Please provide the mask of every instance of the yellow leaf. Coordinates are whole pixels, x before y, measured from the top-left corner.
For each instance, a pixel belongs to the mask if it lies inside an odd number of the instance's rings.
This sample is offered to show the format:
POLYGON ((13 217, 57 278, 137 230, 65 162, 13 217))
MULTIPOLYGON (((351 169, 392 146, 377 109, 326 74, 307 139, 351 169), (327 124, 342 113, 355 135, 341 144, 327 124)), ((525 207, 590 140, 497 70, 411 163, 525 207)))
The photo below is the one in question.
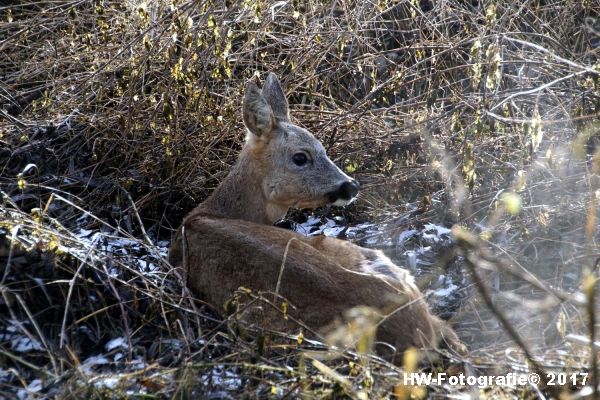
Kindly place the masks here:
POLYGON ((344 168, 347 173, 352 173, 356 171, 358 167, 358 163, 354 162, 349 162, 351 161, 346 160, 346 164, 344 168))
POLYGON ((27 184, 27 183, 19 173, 17 184, 19 189, 24 190, 27 184))
POLYGON ((490 3, 486 10, 486 19, 488 23, 488 24, 492 24, 495 21, 496 17, 496 7, 494 3, 490 3))
POLYGON ((412 347, 411 347, 405 351, 403 358, 403 365, 407 372, 411 372, 416 370, 417 364, 418 364, 419 352, 416 348, 412 347))
POLYGON ((393 167, 393 161, 390 159, 388 159, 385 164, 384 169, 385 170, 389 172, 393 167))
POLYGON ((500 199, 508 213, 513 215, 517 215, 521 210, 521 198, 518 194, 505 192, 500 197, 500 199))
POLYGON ((365 391, 360 391, 356 393, 356 397, 360 400, 368 400, 369 398, 368 393, 365 391))
POLYGON ((210 28, 212 28, 216 26, 215 17, 212 15, 211 14, 208 18, 207 22, 207 26, 210 28))
POLYGON ((304 337, 302 330, 298 335, 296 340, 297 340, 298 345, 301 345, 303 343, 304 337))

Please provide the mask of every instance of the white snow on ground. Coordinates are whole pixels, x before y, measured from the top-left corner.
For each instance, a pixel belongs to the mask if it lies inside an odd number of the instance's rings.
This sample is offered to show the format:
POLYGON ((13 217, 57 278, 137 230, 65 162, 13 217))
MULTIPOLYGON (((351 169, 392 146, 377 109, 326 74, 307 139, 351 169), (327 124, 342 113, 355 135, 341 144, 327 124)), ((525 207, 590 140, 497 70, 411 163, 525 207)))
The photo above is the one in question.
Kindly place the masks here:
POLYGON ((97 366, 106 365, 110 364, 110 361, 105 357, 101 355, 97 355, 95 356, 91 356, 84 360, 80 367, 81 371, 86 374, 90 375, 94 374, 93 367, 97 366))
POLYGON ((223 390, 227 390, 231 391, 237 389, 242 386, 242 381, 239 374, 229 369, 224 369, 224 366, 219 365, 214 368, 207 374, 199 378, 203 385, 209 385, 213 386, 218 387, 223 390))
POLYGON ((438 225, 429 223, 424 226, 426 231, 435 231, 437 236, 448 235, 452 234, 451 233, 451 229, 438 225))
POLYGON ((41 391, 43 387, 42 382, 40 379, 36 379, 32 381, 31 381, 27 387, 26 389, 19 389, 17 392, 17 397, 21 400, 27 399, 30 398, 30 395, 37 393, 41 391))
POLYGON ((109 376, 105 377, 101 377, 94 381, 94 386, 98 387, 96 388, 101 388, 114 389, 116 388, 120 380, 121 379, 117 376, 109 376))
MULTIPOLYGON (((105 234, 97 231, 95 232, 84 229, 80 229, 76 236, 79 241, 85 243, 87 247, 96 249, 98 251, 116 256, 130 257, 131 260, 136 262, 140 271, 147 272, 158 272, 158 268, 156 264, 156 254, 149 254, 139 240, 119 237, 114 234, 105 234), (144 254, 140 256, 131 257, 131 254, 144 254)), ((159 241, 156 245, 156 249, 160 257, 165 258, 167 257, 169 241, 159 241)), ((86 255, 79 249, 74 249, 63 246, 62 250, 69 252, 76 251, 80 257, 86 255)), ((112 274, 118 274, 118 270, 113 271, 108 271, 112 274)))
MULTIPOLYGON (((76 247, 72 247, 61 243, 58 250, 72 255, 80 259, 93 260, 98 253, 110 255, 116 259, 122 258, 127 260, 129 265, 133 261, 137 266, 139 271, 146 273, 159 273, 158 263, 163 259, 167 258, 169 242, 165 240, 159 241, 151 249, 139 239, 123 237, 115 230, 108 232, 101 230, 92 230, 79 228, 73 237, 80 245, 76 247)), ((81 225, 85 224, 88 220, 89 214, 83 213, 77 220, 81 225)), ((119 274, 118 268, 110 268, 109 273, 114 276, 119 274)))
POLYGON ((437 297, 446 297, 452 294, 454 291, 459 289, 459 287, 453 283, 449 283, 447 287, 443 287, 432 292, 433 295, 437 297))
POLYGON ((405 242, 419 233, 419 231, 415 229, 407 229, 409 230, 402 231, 398 236, 398 242, 403 244, 405 242))
POLYGON ((429 240, 435 243, 439 242, 441 240, 450 240, 451 230, 442 226, 437 225, 429 223, 430 224, 425 224, 424 228, 423 237, 425 240, 429 240))
POLYGON ((18 327, 22 325, 28 325, 27 321, 19 323, 15 321, 10 321, 11 325, 7 326, 4 331, 0 332, 0 341, 5 342, 10 342, 12 350, 16 352, 22 352, 41 351, 43 348, 40 342, 25 335, 21 331, 18 327))
POLYGON ((106 350, 110 352, 111 351, 117 348, 122 348, 127 350, 128 346, 126 339, 123 337, 117 337, 117 338, 110 340, 105 346, 106 350))
POLYGON ((11 340, 11 347, 13 351, 20 352, 40 351, 44 349, 41 344, 37 341, 24 336, 19 337, 14 337, 11 340))

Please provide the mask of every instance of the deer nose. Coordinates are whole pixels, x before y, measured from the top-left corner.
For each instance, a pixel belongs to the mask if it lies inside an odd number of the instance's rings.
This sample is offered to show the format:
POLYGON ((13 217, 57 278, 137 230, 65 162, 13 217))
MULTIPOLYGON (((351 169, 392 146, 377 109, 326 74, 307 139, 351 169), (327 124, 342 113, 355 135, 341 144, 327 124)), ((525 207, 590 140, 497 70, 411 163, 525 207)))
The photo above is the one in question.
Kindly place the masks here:
POLYGON ((359 184, 356 180, 352 179, 349 181, 345 181, 334 191, 327 193, 328 202, 338 205, 344 205, 349 203, 357 194, 359 190, 359 184))
POLYGON ((360 186, 357 180, 352 179, 343 183, 338 190, 339 198, 346 200, 350 200, 356 196, 359 190, 360 186))

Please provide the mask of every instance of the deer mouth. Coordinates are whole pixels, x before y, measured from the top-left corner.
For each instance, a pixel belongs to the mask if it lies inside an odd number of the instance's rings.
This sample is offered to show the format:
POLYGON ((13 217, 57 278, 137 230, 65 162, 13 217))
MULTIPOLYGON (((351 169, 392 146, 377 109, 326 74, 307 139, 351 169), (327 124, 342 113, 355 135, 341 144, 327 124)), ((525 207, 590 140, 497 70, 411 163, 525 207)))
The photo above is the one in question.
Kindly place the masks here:
POLYGON ((335 206, 345 206, 350 204, 356 200, 357 196, 354 197, 350 199, 341 199, 341 198, 329 203, 335 206))
POLYGON ((359 183, 355 180, 349 180, 351 181, 346 181, 339 185, 337 189, 325 195, 328 203, 338 206, 344 206, 349 204, 353 202, 356 198, 360 187, 359 183))

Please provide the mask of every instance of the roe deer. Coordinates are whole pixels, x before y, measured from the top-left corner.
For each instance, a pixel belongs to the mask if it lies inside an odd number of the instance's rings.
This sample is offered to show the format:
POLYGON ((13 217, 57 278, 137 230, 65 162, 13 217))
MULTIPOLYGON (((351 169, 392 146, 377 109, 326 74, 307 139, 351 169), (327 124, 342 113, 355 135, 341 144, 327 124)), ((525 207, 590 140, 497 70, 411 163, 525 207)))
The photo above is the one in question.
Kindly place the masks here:
POLYGON ((248 83, 243 101, 243 121, 247 131, 246 141, 239 158, 229 174, 208 199, 195 208, 184 220, 170 247, 169 258, 173 266, 184 267, 188 286, 202 299, 219 310, 240 287, 276 293, 289 301, 289 319, 276 309, 262 310, 260 320, 251 312, 249 318, 267 328, 288 331, 299 327, 293 320, 300 320, 313 331, 328 325, 350 308, 361 305, 369 306, 383 313, 376 335, 377 340, 391 344, 398 352, 410 347, 436 347, 441 339, 455 349, 463 349, 454 331, 430 313, 421 293, 408 272, 398 267, 380 251, 363 248, 343 240, 323 236, 309 237, 270 225, 286 214, 290 207, 313 208, 327 204, 344 205, 355 199, 359 188, 358 183, 343 172, 328 158, 322 145, 311 133, 290 121, 287 100, 276 76, 270 73, 261 91, 254 83, 248 83))

